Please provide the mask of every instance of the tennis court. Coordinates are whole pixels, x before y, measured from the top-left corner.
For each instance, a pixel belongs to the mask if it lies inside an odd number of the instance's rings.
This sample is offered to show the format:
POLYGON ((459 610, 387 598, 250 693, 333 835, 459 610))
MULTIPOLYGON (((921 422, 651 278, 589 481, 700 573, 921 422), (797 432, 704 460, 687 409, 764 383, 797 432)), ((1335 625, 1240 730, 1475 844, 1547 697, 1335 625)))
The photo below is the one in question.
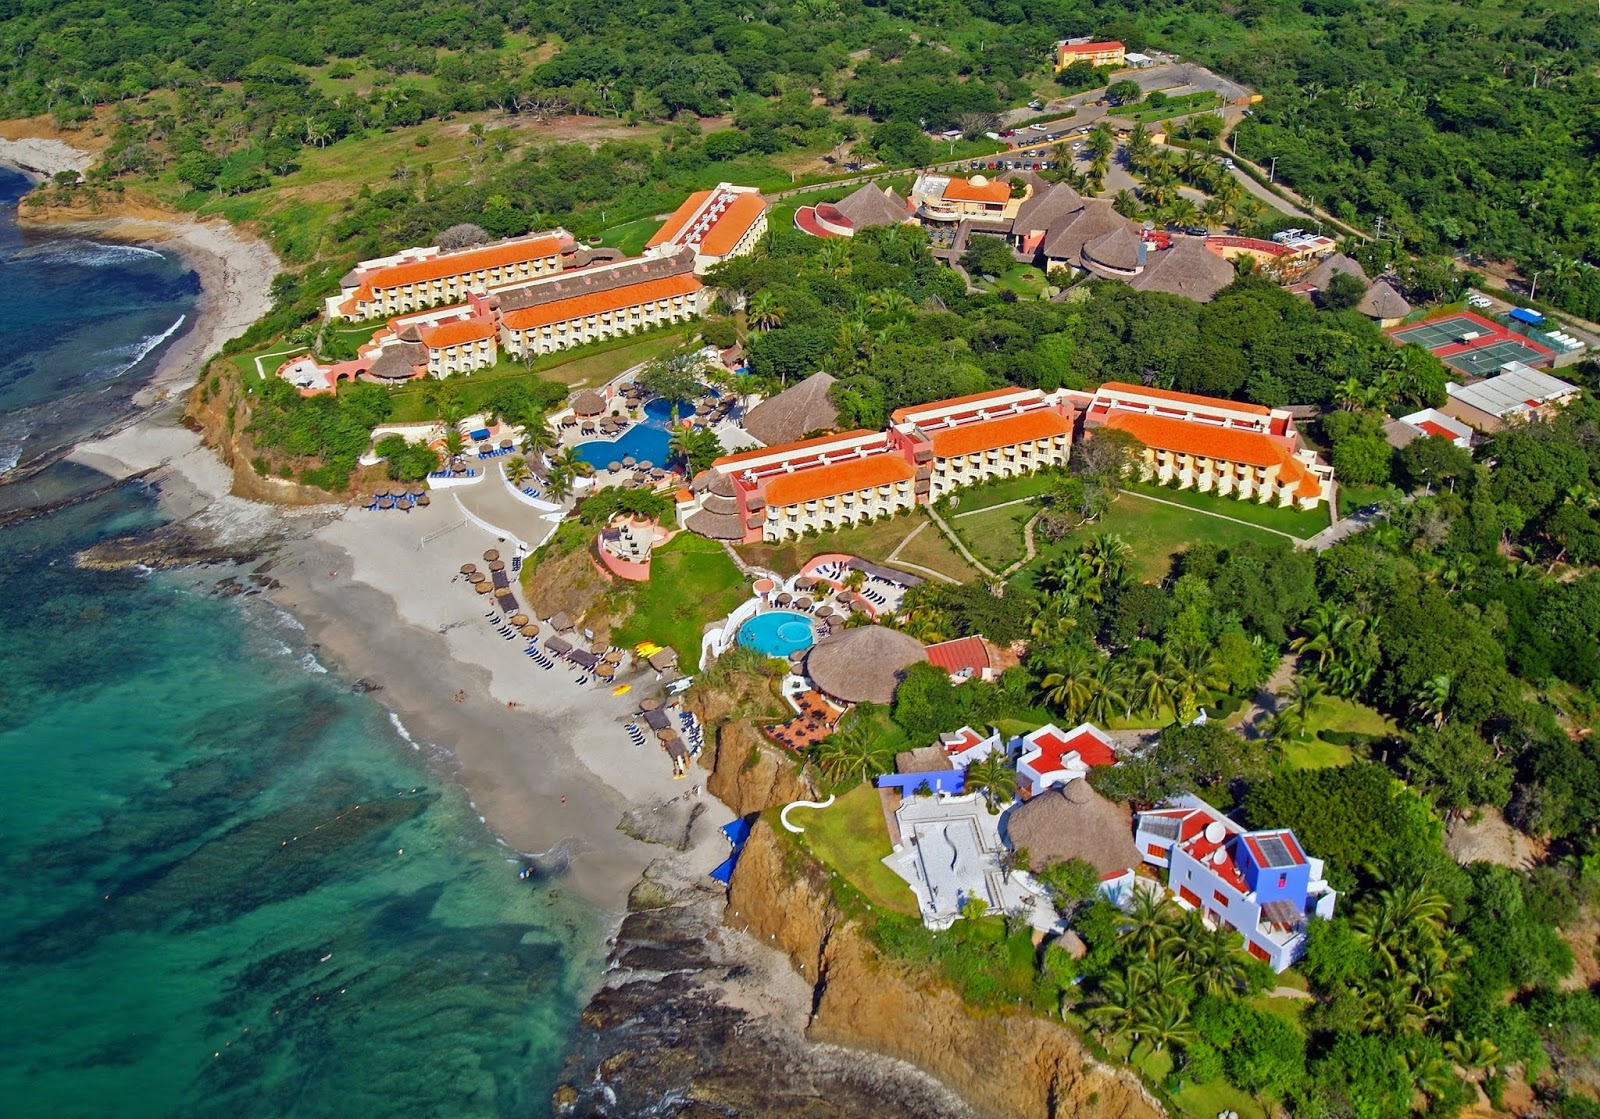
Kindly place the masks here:
POLYGON ((1398 345, 1417 343, 1454 369, 1472 376, 1485 376, 1495 373, 1507 362, 1520 361, 1533 366, 1548 361, 1552 352, 1512 332, 1502 325, 1470 312, 1466 312, 1389 330, 1389 335, 1398 345))

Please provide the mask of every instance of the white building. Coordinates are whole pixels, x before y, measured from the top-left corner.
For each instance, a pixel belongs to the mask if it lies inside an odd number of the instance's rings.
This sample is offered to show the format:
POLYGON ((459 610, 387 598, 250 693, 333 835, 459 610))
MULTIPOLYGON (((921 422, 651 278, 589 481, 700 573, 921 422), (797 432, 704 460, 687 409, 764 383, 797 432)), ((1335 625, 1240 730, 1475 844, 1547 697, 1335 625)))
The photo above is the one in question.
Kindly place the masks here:
POLYGON ((1000 836, 998 815, 991 815, 981 794, 916 796, 904 799, 894 814, 901 841, 883 863, 910 884, 925 926, 936 931, 949 928, 962 914, 963 905, 974 899, 984 902, 988 912, 1023 915, 1043 931, 1055 925, 1055 912, 1048 899, 1025 873, 1005 871, 1003 864, 1007 850, 1000 836))
POLYGON ((1025 798, 1036 796, 1051 787, 1086 778, 1091 768, 1115 763, 1115 743, 1102 730, 1086 722, 1066 732, 1052 723, 1011 740, 1010 750, 1017 758, 1018 791, 1025 798))

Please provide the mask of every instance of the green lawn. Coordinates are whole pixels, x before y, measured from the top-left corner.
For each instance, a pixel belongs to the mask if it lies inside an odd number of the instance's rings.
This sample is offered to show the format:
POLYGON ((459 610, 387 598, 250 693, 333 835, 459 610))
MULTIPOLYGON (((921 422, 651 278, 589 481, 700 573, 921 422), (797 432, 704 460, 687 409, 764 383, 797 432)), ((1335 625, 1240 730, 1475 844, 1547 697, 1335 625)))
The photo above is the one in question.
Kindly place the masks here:
POLYGON ((607 247, 619 249, 629 256, 637 256, 642 252, 647 242, 661 226, 661 222, 653 216, 631 221, 607 228, 600 235, 601 244, 607 247))
POLYGON ((1321 696, 1312 704, 1308 722, 1308 732, 1314 734, 1329 730, 1351 732, 1377 737, 1397 734, 1394 722, 1371 707, 1346 699, 1334 696, 1321 696))
POLYGON ((1047 470, 1006 479, 1000 479, 959 490, 951 497, 952 512, 946 516, 956 516, 1009 502, 1038 496, 1049 492, 1061 474, 1055 471, 1047 470))
POLYGON ((933 526, 925 513, 921 513, 922 522, 928 526, 905 544, 896 561, 899 565, 912 565, 941 573, 958 582, 969 582, 980 577, 979 573, 953 547, 941 531, 933 526))
MULTIPOLYGON (((761 543, 737 546, 746 562, 788 575, 796 574, 806 562, 818 555, 836 553, 853 555, 876 562, 882 562, 920 523, 930 523, 925 510, 918 509, 913 512, 875 523, 838 529, 815 536, 788 540, 780 544, 761 543)), ((922 533, 919 539, 935 531, 931 528, 922 533)))
POLYGON ((827 867, 840 875, 873 906, 908 915, 917 914, 915 897, 907 884, 881 861, 892 852, 878 791, 870 785, 861 785, 838 798, 832 806, 823 810, 797 809, 790 813, 790 822, 806 829, 798 839, 827 867))
POLYGON ((1335 745, 1313 739, 1305 742, 1295 741, 1284 744, 1284 761, 1287 768, 1293 770, 1331 768, 1347 764, 1353 759, 1349 747, 1335 745))
POLYGON ((1108 110, 1109 114, 1142 122, 1161 120, 1215 108, 1220 102, 1218 95, 1209 91, 1198 91, 1194 93, 1168 98, 1164 104, 1158 107, 1150 107, 1147 102, 1112 107, 1108 110))
POLYGON ((632 610, 627 619, 613 630, 612 642, 624 646, 650 641, 676 649, 686 672, 692 672, 698 662, 703 626, 727 616, 750 592, 743 576, 717 543, 684 531, 652 555, 650 581, 632 585, 632 610))
POLYGON ((1037 298, 1047 285, 1047 280, 1043 271, 1033 266, 1019 263, 1014 265, 995 279, 989 287, 993 290, 1009 290, 1024 298, 1031 299, 1037 298))
POLYGON ((951 518, 948 522, 971 552, 997 574, 1024 558, 1025 552, 1024 526, 1038 511, 1032 503, 983 509, 951 518))
POLYGON ((1390 491, 1386 486, 1356 486, 1340 483, 1337 491, 1340 516, 1348 516, 1364 506, 1377 503, 1384 499, 1390 491))
POLYGON ((1120 536, 1133 550, 1135 572, 1140 578, 1150 581, 1160 580, 1169 573, 1172 557, 1200 540, 1226 547, 1242 542, 1276 539, 1248 525, 1222 520, 1196 512, 1143 500, 1136 495, 1124 493, 1119 495, 1109 510, 1096 521, 1085 526, 1061 543, 1049 546, 1039 541, 1039 557, 1019 575, 1024 585, 1031 584, 1032 574, 1052 558, 1079 546, 1082 539, 1090 535, 1106 532, 1120 536))
POLYGON ((1148 483, 1136 482, 1124 486, 1129 492, 1170 502, 1246 522, 1305 540, 1330 526, 1330 518, 1325 506, 1312 511, 1281 508, 1209 493, 1173 489, 1148 483))

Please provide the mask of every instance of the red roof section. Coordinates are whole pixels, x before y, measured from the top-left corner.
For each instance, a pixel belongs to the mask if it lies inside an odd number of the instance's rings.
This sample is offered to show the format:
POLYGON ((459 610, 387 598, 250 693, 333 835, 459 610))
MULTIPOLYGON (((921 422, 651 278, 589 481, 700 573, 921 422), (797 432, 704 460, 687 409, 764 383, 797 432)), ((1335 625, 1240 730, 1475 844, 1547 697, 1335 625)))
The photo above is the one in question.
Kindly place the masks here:
POLYGON ((519 330, 540 327, 600 313, 624 309, 641 303, 698 292, 703 285, 692 274, 683 274, 552 301, 531 307, 505 312, 501 321, 507 328, 519 330))
POLYGON ((507 265, 540 260, 560 255, 562 244, 558 237, 541 237, 530 240, 518 241, 457 253, 444 254, 418 261, 377 269, 364 278, 363 288, 387 288, 445 278, 507 265))
POLYGON ((828 444, 838 443, 862 436, 879 435, 879 432, 866 429, 856 429, 842 434, 820 436, 787 444, 779 444, 764 448, 723 456, 714 460, 712 466, 718 467, 737 463, 762 457, 776 453, 800 451, 828 444))
MULTIPOLYGON (((970 636, 925 646, 929 661, 952 675, 968 669, 975 675, 990 667, 991 663, 986 646, 980 637, 970 636)), ((975 739, 971 746, 982 739, 975 739)))
MULTIPOLYGON (((1304 865, 1306 860, 1291 832, 1284 830, 1268 833, 1260 833, 1264 837, 1275 837, 1282 841, 1291 859, 1292 865, 1304 865)), ((1273 866, 1258 844, 1256 835, 1246 835, 1243 839, 1248 846, 1258 865, 1263 868, 1273 866)))
POLYGON ((990 400, 1017 394, 1020 390, 1014 386, 991 390, 894 410, 891 415, 892 422, 897 423, 905 422, 911 416, 926 412, 964 404, 975 404, 990 400))
MULTIPOLYGON (((971 727, 964 727, 958 732, 954 732, 960 735, 958 740, 944 744, 947 755, 953 757, 979 745, 984 741, 984 737, 971 727)), ((938 646, 929 646, 930 661, 932 661, 932 650, 938 646)))
POLYGON ((1041 734, 1037 733, 1029 739, 1033 746, 1041 750, 1040 757, 1032 764, 1036 771, 1042 775, 1064 768, 1063 758, 1067 755, 1075 752, 1087 767, 1111 766, 1115 761, 1115 754, 1099 737, 1088 730, 1081 730, 1076 733, 1069 735, 1048 731, 1041 734))
POLYGON ((493 338, 496 332, 494 326, 490 323, 474 320, 467 320, 443 324, 430 330, 424 329, 422 336, 425 345, 432 349, 436 349, 493 338))
POLYGON ((1060 49, 1064 53, 1090 53, 1124 48, 1124 44, 1119 41, 1103 41, 1079 44, 1063 44, 1060 49))
POLYGON ((1453 440, 1457 437, 1456 433, 1432 420, 1424 420, 1419 423, 1418 427, 1429 435, 1453 440))
MULTIPOLYGON (((766 210, 766 204, 758 193, 738 192, 732 194, 732 201, 712 225, 698 246, 698 252, 704 255, 724 255, 732 250, 766 210)), ((647 248, 675 242, 688 228, 701 208, 718 191, 709 190, 692 193, 647 243, 647 248)))
POLYGON ((1132 395, 1137 395, 1258 415, 1271 415, 1271 410, 1262 406, 1193 394, 1120 382, 1111 381, 1101 384, 1100 389, 1132 395))
POLYGON ((979 421, 933 432, 930 440, 936 457, 947 458, 1071 433, 1071 422, 1056 412, 1042 409, 991 420, 979 421))
POLYGON ((876 486, 911 480, 915 472, 911 465, 897 454, 881 453, 864 458, 855 458, 839 463, 802 470, 778 476, 766 484, 764 496, 770 506, 781 507, 812 500, 854 492, 876 486))
POLYGON ((989 203, 1004 203, 1011 199, 1011 188, 1009 182, 989 181, 981 185, 975 185, 969 180, 952 177, 942 193, 942 198, 948 200, 989 203))
POLYGON ((1283 446, 1271 437, 1259 433, 1219 427, 1166 417, 1133 413, 1114 413, 1105 423, 1106 427, 1126 431, 1148 447, 1261 467, 1279 466, 1279 484, 1294 485, 1297 497, 1310 498, 1319 495, 1322 489, 1315 476, 1283 446))

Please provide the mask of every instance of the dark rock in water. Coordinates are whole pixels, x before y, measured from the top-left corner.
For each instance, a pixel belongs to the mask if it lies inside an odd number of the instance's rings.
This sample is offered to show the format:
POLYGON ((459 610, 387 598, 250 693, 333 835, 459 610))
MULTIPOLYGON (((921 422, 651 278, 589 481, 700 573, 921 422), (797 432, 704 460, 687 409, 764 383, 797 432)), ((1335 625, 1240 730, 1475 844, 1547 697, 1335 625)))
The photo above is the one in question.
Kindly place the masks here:
POLYGON ((229 577, 214 584, 213 593, 220 597, 231 597, 241 593, 246 589, 233 577, 229 577))
POLYGON ((886 1119, 897 1116, 939 1119, 971 1116, 970 1109, 940 1085, 905 1064, 804 1040, 794 1022, 746 1010, 772 1002, 744 954, 758 950, 721 927, 722 891, 705 889, 656 864, 635 891, 629 907, 645 900, 658 904, 625 917, 609 958, 614 980, 596 994, 582 1014, 578 1040, 550 1105, 555 1119, 731 1119, 886 1119))
POLYGON ((350 684, 349 689, 352 692, 358 694, 365 694, 377 692, 382 690, 382 685, 373 682, 364 678, 359 678, 350 684))
POLYGON ((163 569, 208 565, 254 563, 266 541, 227 543, 216 540, 208 533, 181 523, 164 525, 150 531, 114 538, 94 545, 78 553, 76 557, 77 567, 94 570, 120 570, 135 567, 163 569))

